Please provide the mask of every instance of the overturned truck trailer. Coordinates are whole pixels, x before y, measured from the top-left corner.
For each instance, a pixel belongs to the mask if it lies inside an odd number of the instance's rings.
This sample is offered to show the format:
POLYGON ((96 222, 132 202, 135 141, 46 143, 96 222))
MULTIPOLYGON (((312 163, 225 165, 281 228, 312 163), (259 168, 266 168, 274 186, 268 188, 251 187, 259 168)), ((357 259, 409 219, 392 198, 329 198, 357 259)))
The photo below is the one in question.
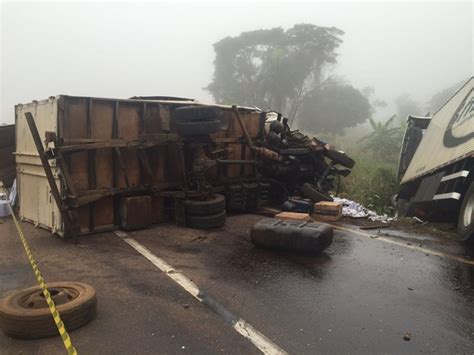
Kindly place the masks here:
MULTIPOLYGON (((21 218, 62 236, 80 235, 118 228, 124 221, 128 197, 143 196, 148 206, 143 211, 150 210, 150 223, 155 223, 165 220, 176 207, 175 201, 184 198, 222 191, 229 181, 255 178, 254 153, 248 147, 248 139, 255 139, 263 130, 265 116, 260 109, 255 108, 214 105, 203 105, 193 100, 163 97, 120 99, 77 97, 60 95, 46 100, 17 105, 15 109, 17 182, 19 197, 19 211, 21 218), (195 111, 181 110, 178 118, 177 110, 185 107, 203 107, 195 111), (199 174, 190 174, 189 171, 199 171, 201 165, 205 179, 200 180, 199 174), (212 114, 212 120, 195 113, 212 114), (215 165, 208 163, 208 156, 214 157, 215 165), (186 158, 193 154, 192 162, 186 158)), ((132 209, 129 213, 143 213, 132 209)))
POLYGON ((397 197, 397 211, 399 215, 418 215, 424 218, 436 220, 452 220, 458 222, 458 233, 461 240, 474 240, 474 80, 473 76, 431 117, 409 117, 401 152, 399 170, 399 176, 402 176, 400 192, 397 197))

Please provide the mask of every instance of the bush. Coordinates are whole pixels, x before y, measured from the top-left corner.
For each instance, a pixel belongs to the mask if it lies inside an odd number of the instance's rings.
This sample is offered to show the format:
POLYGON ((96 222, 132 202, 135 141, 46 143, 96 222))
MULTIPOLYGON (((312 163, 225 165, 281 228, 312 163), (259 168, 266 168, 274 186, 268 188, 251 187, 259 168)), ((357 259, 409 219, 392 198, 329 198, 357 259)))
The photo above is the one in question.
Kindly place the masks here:
POLYGON ((397 178, 397 164, 384 161, 376 160, 369 154, 355 153, 347 152, 356 162, 352 172, 347 178, 341 178, 340 196, 349 198, 362 204, 378 213, 392 215, 394 211, 392 203, 392 197, 399 191, 399 184, 397 178))

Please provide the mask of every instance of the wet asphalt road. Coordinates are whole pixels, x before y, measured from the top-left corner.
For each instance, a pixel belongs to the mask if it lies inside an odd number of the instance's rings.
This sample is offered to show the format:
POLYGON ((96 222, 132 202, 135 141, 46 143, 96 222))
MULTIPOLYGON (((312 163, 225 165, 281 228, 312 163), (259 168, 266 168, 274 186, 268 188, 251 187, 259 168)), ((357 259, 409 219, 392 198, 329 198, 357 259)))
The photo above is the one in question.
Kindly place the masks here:
MULTIPOLYGON (((241 317, 283 349, 292 354, 315 353, 474 353, 474 269, 472 252, 456 242, 434 240, 428 236, 415 236, 393 231, 397 244, 349 232, 336 230, 334 244, 320 256, 304 256, 255 248, 249 241, 249 227, 263 217, 251 215, 230 216, 224 229, 209 232, 193 230, 166 224, 148 230, 129 232, 130 236, 191 279, 204 291, 215 298, 231 312, 241 317), (459 261, 402 246, 419 244, 428 249, 433 249, 464 258, 459 261), (405 333, 411 333, 410 341, 402 340, 405 333)), ((32 250, 47 281, 74 280, 90 283, 97 288, 99 313, 96 319, 88 325, 71 333, 72 340, 80 353, 182 353, 259 353, 253 344, 238 334, 218 315, 195 299, 112 232, 81 238, 77 245, 64 242, 23 222, 32 250)), ((10 220, 0 225, 0 294, 34 284, 34 278, 10 220)), ((0 353, 60 353, 64 350, 58 338, 33 341, 12 340, 0 333, 0 353)))

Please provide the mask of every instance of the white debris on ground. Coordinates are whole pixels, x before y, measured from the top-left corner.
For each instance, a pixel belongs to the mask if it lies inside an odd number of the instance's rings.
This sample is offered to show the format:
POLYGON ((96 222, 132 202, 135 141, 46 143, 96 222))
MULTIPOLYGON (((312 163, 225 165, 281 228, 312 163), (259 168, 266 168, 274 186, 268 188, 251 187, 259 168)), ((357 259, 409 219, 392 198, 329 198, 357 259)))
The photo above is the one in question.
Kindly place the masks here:
POLYGON ((342 214, 344 216, 355 218, 367 218, 372 221, 376 221, 384 223, 388 223, 396 218, 388 217, 386 214, 382 215, 378 215, 376 212, 369 209, 357 202, 343 198, 334 197, 334 202, 338 203, 343 205, 342 214))
POLYGON ((4 217, 10 215, 10 211, 7 204, 11 204, 11 206, 14 206, 16 198, 17 193, 16 184, 16 179, 15 179, 12 187, 8 196, 5 192, 0 192, 0 217, 4 217))

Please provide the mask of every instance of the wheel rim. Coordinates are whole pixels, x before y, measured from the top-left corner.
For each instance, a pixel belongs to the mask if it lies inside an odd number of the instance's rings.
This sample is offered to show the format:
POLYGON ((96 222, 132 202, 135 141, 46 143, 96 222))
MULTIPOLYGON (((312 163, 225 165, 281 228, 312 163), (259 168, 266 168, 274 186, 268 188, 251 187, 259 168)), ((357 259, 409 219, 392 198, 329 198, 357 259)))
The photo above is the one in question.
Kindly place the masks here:
POLYGON ((463 218, 463 223, 464 227, 468 227, 472 222, 472 220, 474 209, 474 194, 471 194, 464 209, 463 218))
MULTIPOLYGON (((79 296, 79 293, 77 289, 66 287, 52 287, 47 289, 48 290, 56 306, 62 305, 71 302, 79 296)), ((21 298, 18 303, 22 307, 28 309, 38 309, 45 308, 49 307, 45 297, 42 290, 33 290, 21 298)))

